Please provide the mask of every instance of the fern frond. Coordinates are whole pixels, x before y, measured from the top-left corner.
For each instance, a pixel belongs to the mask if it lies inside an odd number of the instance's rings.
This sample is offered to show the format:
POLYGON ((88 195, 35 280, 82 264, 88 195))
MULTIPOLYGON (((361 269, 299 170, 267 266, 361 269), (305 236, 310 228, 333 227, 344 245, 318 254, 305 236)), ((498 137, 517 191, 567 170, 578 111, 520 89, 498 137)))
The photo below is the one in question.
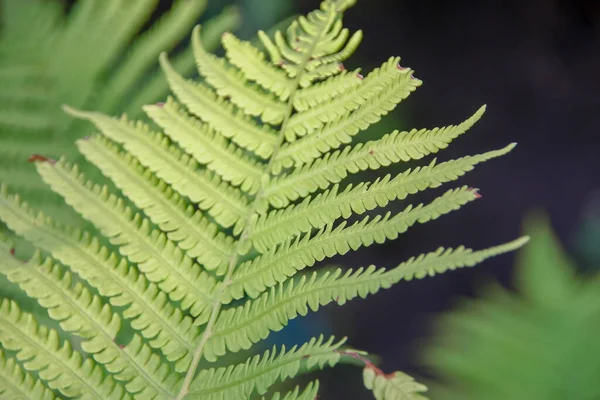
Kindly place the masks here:
POLYGON ((55 400, 56 398, 52 392, 48 388, 43 385, 42 381, 35 379, 33 375, 23 370, 21 366, 16 362, 14 358, 10 358, 6 357, 5 352, 0 348, 0 396, 7 399, 22 400, 34 399, 45 400, 55 400))
POLYGON ((220 98, 216 91, 201 83, 187 81, 174 70, 163 53, 160 59, 161 66, 173 91, 180 101, 188 107, 189 111, 211 125, 218 132, 240 146, 249 150, 264 158, 268 158, 273 152, 277 138, 275 131, 267 127, 256 124, 251 118, 236 110, 232 104, 220 98))
MULTIPOLYGON (((298 385, 293 390, 288 392, 283 395, 279 392, 274 393, 270 400, 315 400, 318 396, 319 382, 320 381, 316 380, 309 383, 304 389, 301 393, 298 385)), ((264 397, 261 399, 266 400, 266 398, 264 397)))
POLYGON ((248 300, 243 305, 225 310, 215 326, 215 330, 205 349, 205 356, 209 361, 230 352, 235 352, 249 348, 255 343, 266 338, 273 331, 279 331, 293 318, 306 315, 309 311, 317 311, 319 307, 335 302, 341 305, 356 297, 364 298, 368 295, 390 287, 401 280, 409 280, 415 277, 420 278, 447 270, 467 266, 472 266, 490 257, 517 249, 529 239, 523 237, 513 242, 474 252, 461 246, 455 250, 441 248, 434 252, 411 259, 388 271, 383 268, 378 269, 372 265, 365 269, 343 271, 339 269, 322 273, 314 272, 308 276, 303 275, 298 282, 290 278, 254 299, 248 300))
POLYGON ((246 80, 255 82, 263 88, 279 97, 281 101, 287 101, 294 89, 294 81, 288 77, 285 72, 265 60, 264 54, 249 42, 240 40, 231 34, 225 33, 222 39, 223 46, 226 51, 226 56, 230 63, 239 69, 243 74, 246 80))
POLYGON ((134 335, 132 340, 122 349, 114 340, 121 326, 121 319, 99 297, 94 295, 82 284, 74 282, 72 274, 65 272, 49 259, 43 260, 37 255, 25 264, 4 251, 0 251, 0 271, 17 284, 30 296, 37 299, 48 310, 50 317, 58 321, 62 329, 76 335, 82 339, 81 348, 92 356, 96 362, 103 365, 113 376, 115 380, 124 382, 128 393, 143 395, 153 398, 159 395, 169 396, 180 379, 169 371, 168 365, 159 363, 159 359, 138 335, 134 335))
POLYGON ((292 378, 298 374, 302 365, 306 365, 309 369, 315 367, 322 369, 326 366, 333 367, 340 360, 340 355, 337 351, 344 343, 346 339, 335 342, 332 336, 326 342, 324 336, 312 339, 300 347, 295 346, 286 352, 284 345, 278 353, 275 346, 271 351, 267 350, 262 356, 256 355, 247 359, 244 363, 225 367, 207 369, 200 372, 190 391, 191 398, 214 399, 222 399, 243 400, 248 398, 251 393, 255 392, 262 396, 272 384, 292 378))
POLYGON ((112 243, 120 245, 119 251, 140 269, 150 281, 157 282, 173 301, 180 301, 183 309, 190 309, 190 313, 196 317, 202 314, 211 302, 211 292, 217 284, 214 279, 206 273, 161 232, 153 229, 149 221, 127 207, 122 199, 108 192, 108 188, 88 183, 76 167, 70 167, 62 161, 57 162, 38 162, 36 166, 42 178, 76 210, 85 218, 91 221, 112 243))
POLYGON ((208 212, 220 224, 226 228, 241 220, 247 211, 247 200, 241 192, 208 171, 198 172, 195 161, 173 146, 164 146, 169 141, 165 136, 159 133, 152 132, 148 126, 142 123, 133 124, 124 117, 119 120, 94 112, 83 112, 65 106, 65 110, 76 117, 90 120, 105 135, 114 141, 123 145, 126 150, 137 158, 141 164, 145 166, 170 185, 180 194, 188 197, 202 209, 208 212))
POLYGON ((413 91, 423 83, 419 80, 410 81, 415 85, 410 87, 406 90, 402 90, 401 82, 393 82, 390 86, 383 88, 380 94, 349 115, 344 115, 322 127, 318 135, 308 135, 294 142, 288 143, 282 146, 274 161, 273 168, 277 172, 283 167, 298 166, 309 162, 329 151, 352 141, 352 137, 375 123, 392 110, 413 91))
POLYGON ((388 87, 395 84, 401 92, 416 86, 413 79, 411 79, 410 70, 398 68, 400 58, 392 57, 380 67, 374 70, 367 75, 362 83, 329 100, 307 110, 298 112, 291 117, 284 133, 288 141, 293 142, 298 137, 302 137, 322 127, 326 124, 340 118, 348 117, 354 111, 378 96, 388 87))
MULTIPOLYGON (((0 272, 48 311, 62 330, 60 343, 45 329, 41 338, 59 350, 62 378, 51 376, 44 353, 7 368, 12 371, 29 363, 46 381, 39 387, 61 389, 65 395, 83 396, 87 377, 105 380, 89 382, 96 392, 111 378, 125 395, 137 399, 245 399, 270 395, 275 383, 349 358, 366 369, 365 382, 378 399, 419 399, 423 388, 401 373, 383 375, 361 351, 340 350, 341 344, 320 337, 290 351, 273 349, 237 365, 220 357, 252 348, 291 320, 334 302, 340 304, 378 292, 399 282, 472 265, 525 244, 526 238, 475 252, 467 248, 445 249, 414 257, 391 269, 371 267, 300 272, 326 259, 394 239, 414 225, 438 218, 480 197, 477 190, 465 185, 445 192, 427 204, 409 205, 396 214, 382 209, 379 215, 364 214, 416 193, 458 179, 480 163, 508 153, 514 146, 438 163, 436 159, 371 181, 345 185, 347 175, 426 157, 443 149, 480 119, 483 108, 461 125, 390 133, 363 144, 352 144, 354 136, 374 124, 423 83, 394 56, 364 76, 341 65, 355 50, 364 34, 344 28, 341 15, 355 0, 324 0, 320 9, 294 20, 287 30, 258 34, 265 51, 228 33, 222 36, 225 57, 212 56, 207 48, 218 27, 195 28, 191 44, 177 57, 160 52, 159 65, 174 96, 158 103, 141 99, 154 96, 161 89, 148 60, 158 55, 159 47, 174 48, 176 39, 204 5, 204 1, 180 3, 118 64, 115 57, 150 11, 138 7, 154 0, 133 0, 121 9, 117 0, 108 0, 101 11, 96 0, 77 6, 71 33, 51 39, 74 46, 63 54, 71 61, 100 47, 91 59, 106 60, 93 68, 114 79, 102 82, 116 93, 98 90, 95 103, 85 97, 96 85, 93 74, 81 70, 64 86, 67 112, 80 120, 73 127, 90 122, 100 131, 76 142, 81 154, 118 188, 119 194, 111 192, 112 185, 97 183, 75 163, 34 154, 31 158, 43 182, 102 234, 103 238, 64 225, 32 209, 3 186, 0 192, 0 219, 50 257, 37 256, 24 263, 14 257, 12 247, 0 244, 0 272), (152 124, 90 111, 96 104, 117 109, 128 108, 140 104, 152 124), (99 33, 115 32, 114 38, 86 37, 77 42, 72 34, 82 34, 96 15, 102 15, 99 33), (203 82, 188 80, 192 56, 203 82), (81 359, 97 367, 80 367, 85 376, 71 377, 81 359), (123 347, 114 341, 129 334, 134 338, 123 347), (81 350, 71 354, 73 340, 82 341, 81 350), (129 26, 125 14, 140 10, 129 26), (203 361, 225 363, 204 367, 203 361), (80 83, 88 89, 74 93, 80 83), (124 79, 131 74, 139 75, 139 79, 124 79)), ((60 126, 60 120, 44 110, 44 99, 36 90, 49 78, 42 72, 21 73, 0 64, 0 82, 36 80, 27 93, 13 101, 35 104, 41 113, 31 125, 60 126)), ((14 325, 4 348, 30 355, 30 341, 43 327, 19 333, 14 325)), ((311 383, 303 390, 272 394, 272 399, 314 399, 319 385, 311 383)), ((7 171, 23 181, 17 188, 29 189, 23 175, 7 171)), ((52 30, 45 25, 34 31, 37 36, 52 30)), ((61 148, 48 139, 50 153, 61 148)), ((17 155, 15 151, 3 162, 11 164, 17 155)), ((0 99, 11 91, 0 89, 0 99)), ((14 135, 6 143, 19 143, 14 135)), ((0 362, 0 392, 3 370, 0 362)), ((18 60, 28 66, 27 57, 18 60)))
POLYGON ((99 399, 116 398, 131 399, 124 386, 114 380, 112 376, 104 377, 99 365, 90 358, 83 360, 80 354, 74 351, 69 342, 62 344, 57 332, 38 325, 32 315, 20 311, 16 303, 4 299, 0 304, 0 342, 5 349, 17 351, 16 358, 21 361, 26 370, 38 372, 40 379, 46 383, 52 389, 58 390, 65 396, 86 399, 99 399))
MULTIPOLYGON (((276 207, 283 207, 301 197, 305 197, 318 190, 327 188, 333 183, 338 183, 351 174, 370 169, 376 169, 403 161, 415 160, 446 147, 450 141, 467 130, 482 115, 483 107, 472 117, 461 125, 435 129, 430 131, 423 130, 405 134, 394 133, 386 135, 381 139, 354 146, 347 146, 341 151, 326 154, 312 162, 296 168, 292 172, 276 177, 270 186, 265 192, 271 204, 276 207)), ((472 160, 474 165, 479 162, 498 156, 503 155, 514 148, 516 144, 511 144, 503 149, 481 155, 462 158, 462 164, 472 160)), ((405 174, 411 174, 409 169, 405 174)))
POLYGON ((149 105, 144 107, 145 112, 154 122, 163 128, 165 133, 195 158, 198 163, 205 164, 207 168, 219 175, 222 179, 240 187, 244 191, 254 195, 259 190, 261 177, 264 172, 264 167, 243 153, 243 150, 228 142, 226 138, 211 130, 208 125, 203 124, 197 119, 187 114, 170 96, 163 105, 149 105))
POLYGON ((130 154, 118 152, 118 148, 99 135, 78 141, 78 147, 84 156, 95 165, 131 200, 165 233, 170 240, 177 242, 180 248, 185 251, 189 257, 196 258, 207 270, 214 270, 225 262, 233 247, 233 238, 219 231, 218 226, 211 222, 199 211, 195 211, 185 203, 178 194, 173 192, 165 182, 157 178, 149 171, 141 166, 130 154))
POLYGON ((435 219, 434 215, 441 215, 445 212, 438 205, 450 199, 456 202, 453 207, 461 206, 462 202, 475 199, 468 194, 469 189, 463 188, 449 192, 426 206, 420 205, 416 207, 409 206, 402 212, 391 218, 389 214, 372 218, 367 217, 347 227, 345 221, 335 228, 331 225, 321 228, 315 235, 307 234, 285 242, 280 247, 274 247, 268 252, 250 261, 246 261, 234 272, 229 290, 225 297, 226 302, 245 296, 256 297, 267 288, 271 287, 284 280, 301 270, 327 258, 376 243, 381 243, 388 239, 394 239, 398 234, 403 233, 417 222, 427 222, 429 218, 435 219))
POLYGON ((282 122, 286 113, 286 105, 270 93, 265 93, 261 91, 257 85, 251 85, 244 81, 243 74, 241 71, 228 66, 224 59, 216 57, 211 54, 207 53, 201 43, 200 34, 200 28, 198 25, 195 29, 192 35, 192 43, 194 55, 199 72, 214 89, 219 96, 228 97, 232 103, 242 110, 248 115, 259 117, 263 122, 275 125, 282 122))
POLYGON ((314 108, 324 103, 361 84, 362 80, 360 73, 360 68, 352 72, 345 71, 333 78, 320 82, 308 87, 301 89, 295 94, 293 107, 298 111, 304 111, 310 108, 314 108))
MULTIPOLYGON (((38 247, 46 251, 84 279, 102 295, 108 298, 111 304, 116 307, 126 307, 123 311, 123 316, 131 321, 132 327, 140 332, 149 342, 152 347, 160 349, 170 361, 180 360, 179 365, 189 361, 189 353, 193 346, 193 341, 200 334, 192 325, 190 317, 185 317, 180 310, 172 306, 168 300, 168 295, 146 279, 137 269, 108 251, 105 247, 101 246, 98 239, 75 229, 67 229, 41 213, 35 215, 26 204, 21 203, 17 197, 10 196, 2 189, 0 200, 0 216, 14 232, 22 236, 38 247)), ((0 249, 6 256, 11 250, 0 243, 0 249)))
POLYGON ((429 276, 433 276, 447 271, 466 266, 470 267, 482 262, 486 259, 501 254, 514 251, 525 245, 530 240, 527 235, 513 241, 482 250, 476 251, 461 246, 455 249, 440 247, 434 252, 414 257, 405 262, 398 267, 401 279, 409 281, 414 278, 419 279, 429 276))
POLYGON ((285 36, 279 31, 275 32, 274 45, 266 35, 261 35, 261 39, 272 56, 276 54, 276 58, 290 77, 296 78, 300 87, 309 86, 315 79, 323 79, 338 74, 340 70, 338 61, 345 59, 356 49, 362 38, 362 32, 358 31, 348 40, 349 30, 345 28, 339 16, 348 5, 325 1, 322 5, 320 12, 310 13, 307 17, 301 16, 290 24, 285 36))
MULTIPOLYGON (((369 192, 365 190, 366 185, 360 185, 352 192, 350 185, 340 196, 342 200, 337 207, 336 203, 337 191, 325 192, 321 195, 317 196, 313 202, 308 198, 297 206, 290 206, 286 209, 274 211, 258 220, 255 225, 255 232, 251 237, 252 243, 260 253, 264 253, 269 249, 301 233, 309 232, 313 229, 319 229, 332 223, 340 217, 348 218, 352 213, 362 214, 367 210, 374 209, 380 203, 387 204, 386 194, 377 196, 369 196, 369 192), (359 198, 354 203, 352 197, 359 198), (366 191, 367 195, 362 196, 366 191)), ((414 217, 414 221, 424 222, 434 219, 479 197, 476 190, 465 186, 454 190, 450 190, 426 206, 420 205, 414 208, 410 206, 403 212, 390 219, 390 213, 374 218, 369 222, 368 216, 359 223, 355 223, 352 227, 360 227, 357 231, 363 229, 365 243, 373 243, 373 235, 379 237, 378 242, 384 240, 383 236, 393 239, 397 238, 397 233, 402 232, 406 225, 405 218, 410 212, 414 217)), ((342 222, 336 230, 343 229, 346 222, 342 222)), ((385 178, 379 182, 387 183, 385 178)), ((378 186, 376 181, 374 187, 378 186)))

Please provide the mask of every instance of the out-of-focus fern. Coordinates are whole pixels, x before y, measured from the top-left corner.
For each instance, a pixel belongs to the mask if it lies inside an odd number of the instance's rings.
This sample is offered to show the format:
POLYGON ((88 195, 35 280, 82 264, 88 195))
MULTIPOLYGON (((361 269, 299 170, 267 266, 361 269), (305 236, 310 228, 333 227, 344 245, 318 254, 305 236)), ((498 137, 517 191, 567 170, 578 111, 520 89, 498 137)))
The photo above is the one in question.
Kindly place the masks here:
POLYGON ((484 297, 465 301, 459 309, 442 317, 438 326, 436 339, 426 353, 427 362, 440 379, 440 383, 434 386, 434 393, 441 399, 454 400, 503 400, 507 399, 524 400, 590 400, 600 398, 600 385, 598 378, 600 371, 600 275, 577 276, 575 267, 561 248, 546 219, 537 216, 527 220, 526 231, 532 238, 531 243, 520 252, 516 273, 518 294, 496 285, 486 288, 484 297))
MULTIPOLYGON (((42 151, 50 156, 57 157, 64 155, 73 160, 79 161, 74 141, 81 136, 83 124, 65 115, 61 108, 62 104, 97 110, 111 114, 124 111, 133 116, 140 117, 141 106, 161 100, 168 91, 168 85, 159 71, 156 60, 160 51, 177 50, 205 9, 207 0, 177 0, 169 11, 141 35, 136 36, 149 19, 157 4, 157 0, 77 0, 69 13, 65 14, 62 2, 58 0, 0 0, 0 181, 9 184, 26 199, 55 218, 72 223, 76 216, 59 197, 47 189, 27 160, 31 154, 42 151)), ((203 34, 204 44, 211 49, 216 47, 221 33, 237 25, 239 17, 236 10, 229 8, 206 24, 203 34)), ((190 47, 178 50, 174 62, 175 69, 187 76, 195 69, 190 47)))
POLYGON ((390 269, 371 266, 350 271, 339 268, 305 271, 324 259, 397 238, 415 224, 434 220, 480 197, 477 190, 467 186, 450 189, 427 204, 409 205, 401 212, 374 214, 391 202, 457 179, 480 163, 507 153, 514 145, 481 154, 424 166, 355 185, 345 185, 347 175, 424 157, 442 150, 480 119, 483 109, 460 125, 391 133, 366 143, 351 144, 353 137, 388 113, 422 83, 394 56, 364 77, 341 66, 363 39, 361 30, 352 34, 342 24, 342 14, 353 0, 325 0, 319 9, 294 21, 286 32, 277 31, 272 38, 259 31, 266 53, 228 33, 222 37, 226 58, 218 58, 205 50, 198 27, 191 36, 194 55, 203 83, 185 79, 163 53, 159 60, 175 98, 142 107, 155 126, 66 106, 70 114, 93 123, 99 132, 77 142, 80 152, 112 181, 119 191, 88 181, 77 165, 41 155, 32 157, 43 180, 119 250, 113 254, 96 234, 69 227, 35 211, 4 184, 0 191, 0 219, 42 251, 26 262, 15 257, 9 244, 0 245, 0 272, 38 301, 72 338, 58 341, 58 330, 49 329, 8 299, 0 303, 0 393, 6 396, 73 397, 100 399, 240 399, 255 398, 314 399, 318 389, 317 381, 283 394, 269 394, 273 385, 299 374, 350 360, 364 366, 364 382, 379 400, 422 399, 425 388, 400 372, 384 374, 362 352, 344 347, 345 339, 317 337, 290 349, 280 345, 262 354, 251 354, 245 362, 219 367, 213 364, 232 354, 256 353, 256 345, 293 319, 332 303, 342 305, 352 299, 373 294, 397 283, 475 264, 525 244, 527 237, 479 251, 463 248, 437 250, 410 259, 390 269), (80 351, 71 345, 75 338, 81 342, 80 351), (134 330, 130 337, 122 338, 125 329, 134 330))

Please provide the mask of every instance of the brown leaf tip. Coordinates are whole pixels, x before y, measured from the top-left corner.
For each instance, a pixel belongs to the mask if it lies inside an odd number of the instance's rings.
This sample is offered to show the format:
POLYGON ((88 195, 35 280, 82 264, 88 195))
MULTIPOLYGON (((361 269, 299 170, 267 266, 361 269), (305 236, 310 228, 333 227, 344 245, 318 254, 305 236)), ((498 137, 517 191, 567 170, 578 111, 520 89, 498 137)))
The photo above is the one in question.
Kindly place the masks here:
POLYGON ((39 154, 33 154, 28 157, 28 162, 47 162, 53 164, 55 164, 56 161, 52 159, 39 154))
POLYGON ((476 199, 479 199, 483 197, 479 192, 479 189, 475 188, 469 188, 469 189, 474 195, 476 199))

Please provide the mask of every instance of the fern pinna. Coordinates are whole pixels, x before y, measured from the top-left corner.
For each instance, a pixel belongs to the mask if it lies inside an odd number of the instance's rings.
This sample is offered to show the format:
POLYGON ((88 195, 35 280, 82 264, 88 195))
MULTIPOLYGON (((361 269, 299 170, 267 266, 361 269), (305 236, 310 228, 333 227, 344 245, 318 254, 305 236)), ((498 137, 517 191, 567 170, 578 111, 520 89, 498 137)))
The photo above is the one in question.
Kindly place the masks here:
MULTIPOLYGON (((208 0, 179 0, 152 25, 140 33, 158 5, 158 0, 77 0, 66 14, 62 0, 0 0, 0 100, 0 180, 9 184, 33 205, 38 206, 54 218, 72 223, 78 216, 64 204, 61 198, 50 191, 27 162, 27 157, 36 149, 43 148, 46 155, 54 157, 67 156, 72 160, 83 161, 73 144, 75 140, 82 137, 85 125, 67 116, 61 109, 61 104, 69 104, 76 107, 89 108, 111 114, 124 111, 136 116, 142 116, 141 105, 165 98, 169 88, 160 73, 155 60, 161 52, 182 47, 174 56, 174 65, 179 72, 188 75, 195 71, 191 48, 181 45, 207 7, 208 0)), ((218 16, 209 21, 203 35, 204 42, 211 50, 218 45, 220 33, 232 29, 238 24, 239 16, 235 9, 227 8, 218 16)))
POLYGON ((34 210, 2 186, 0 216, 12 230, 35 244, 41 252, 25 263, 13 256, 9 244, 2 248, 1 272, 40 302, 64 332, 57 332, 39 324, 13 302, 4 301, 0 308, 0 392, 3 396, 32 398, 241 399, 254 398, 315 399, 319 381, 286 393, 272 393, 272 385, 305 372, 349 360, 363 364, 365 384, 378 399, 423 399, 424 387, 400 372, 384 374, 360 352, 344 347, 345 340, 315 338, 297 348, 277 348, 248 358, 245 362, 219 367, 210 364, 228 355, 248 350, 292 319, 331 303, 343 304, 356 297, 364 297, 399 282, 479 263, 488 257, 520 247, 526 238, 483 250, 441 249, 409 259, 391 270, 372 266, 355 270, 304 271, 321 260, 398 237, 414 224, 433 220, 478 198, 477 190, 464 186, 449 190, 428 204, 406 207, 401 213, 359 217, 392 201, 460 177, 479 163, 508 152, 514 145, 490 152, 408 170, 356 185, 340 186, 348 175, 426 156, 445 147, 480 119, 483 109, 460 125, 438 129, 391 133, 370 142, 352 145, 352 138, 385 115, 422 83, 394 57, 364 77, 340 64, 354 52, 362 37, 360 30, 352 35, 342 25, 342 15, 354 0, 327 0, 315 11, 294 21, 284 33, 276 32, 273 38, 258 32, 266 53, 228 33, 222 36, 225 59, 206 53, 199 39, 200 27, 194 30, 191 43, 202 82, 187 80, 178 74, 163 54, 159 60, 175 97, 143 109, 156 126, 67 107, 69 114, 91 121, 100 132, 76 142, 84 156, 112 180, 122 195, 87 180, 75 165, 38 155, 32 157, 42 178, 80 214, 94 224, 105 238, 59 224, 34 210), (135 330, 130 338, 114 341, 125 326, 135 330), (71 340, 59 340, 65 331, 71 340))

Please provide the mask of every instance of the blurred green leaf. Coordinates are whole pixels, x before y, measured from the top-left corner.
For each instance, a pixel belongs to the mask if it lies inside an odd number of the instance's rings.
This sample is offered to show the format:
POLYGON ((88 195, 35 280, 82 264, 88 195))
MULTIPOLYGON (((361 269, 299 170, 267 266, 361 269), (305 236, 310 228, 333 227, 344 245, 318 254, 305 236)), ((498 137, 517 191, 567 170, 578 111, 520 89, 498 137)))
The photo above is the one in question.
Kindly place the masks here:
POLYGON ((525 231, 533 239, 519 253, 515 281, 519 293, 512 292, 495 284, 488 286, 482 298, 466 300, 455 310, 443 316, 438 322, 436 339, 426 348, 425 362, 440 379, 430 385, 433 399, 459 400, 521 400, 591 400, 600 398, 600 383, 597 378, 600 372, 600 280, 597 275, 585 278, 576 276, 573 263, 566 254, 551 228, 547 217, 537 213, 526 219, 525 231))

